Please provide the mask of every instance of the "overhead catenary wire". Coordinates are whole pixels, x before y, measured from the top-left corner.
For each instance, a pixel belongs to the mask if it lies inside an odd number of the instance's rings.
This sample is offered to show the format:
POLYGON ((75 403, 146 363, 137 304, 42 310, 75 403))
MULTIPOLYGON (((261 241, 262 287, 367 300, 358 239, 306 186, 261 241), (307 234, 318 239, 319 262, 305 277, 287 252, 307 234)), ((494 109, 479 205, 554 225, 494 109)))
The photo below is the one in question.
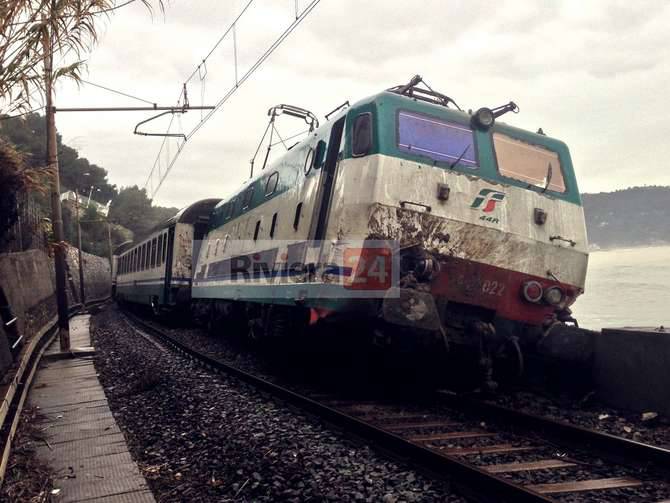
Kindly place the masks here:
POLYGON ((78 79, 82 82, 89 85, 105 90, 109 92, 123 96, 143 102, 152 105, 156 106, 156 103, 124 92, 113 89, 105 86, 81 79, 78 79))
MULTIPOLYGON (((200 121, 185 135, 183 140, 177 144, 177 150, 169 159, 163 170, 161 166, 161 159, 166 143, 164 139, 143 188, 149 189, 150 196, 154 197, 175 164, 188 140, 192 138, 207 122, 263 63, 292 32, 311 12, 319 4, 320 0, 313 0, 300 12, 296 11, 296 17, 290 24, 258 58, 253 64, 242 76, 238 78, 237 65, 235 65, 235 83, 214 106, 209 112, 202 116, 200 121), (153 177, 158 172, 158 181, 154 188, 153 177)), ((206 75, 206 69, 207 61, 229 33, 235 34, 235 26, 250 6, 254 0, 249 0, 240 13, 217 41, 212 48, 186 80, 185 84, 198 75, 200 77, 203 67, 206 75)), ((185 85, 178 98, 178 105, 182 101, 185 85)), ((169 122, 166 135, 170 132, 172 121, 169 122)), ((237 43, 234 39, 235 53, 237 50, 237 43)))

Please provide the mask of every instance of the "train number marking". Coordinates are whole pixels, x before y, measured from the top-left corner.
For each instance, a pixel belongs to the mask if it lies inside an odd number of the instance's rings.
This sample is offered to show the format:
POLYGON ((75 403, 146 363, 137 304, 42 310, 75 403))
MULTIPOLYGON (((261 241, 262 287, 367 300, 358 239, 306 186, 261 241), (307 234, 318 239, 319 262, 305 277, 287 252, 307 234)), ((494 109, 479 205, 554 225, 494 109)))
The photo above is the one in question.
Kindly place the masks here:
POLYGON ((487 216, 483 215, 479 217, 479 219, 484 221, 497 224, 498 222, 499 224, 499 219, 495 217, 487 216))
POLYGON ((505 284, 501 283, 497 281, 489 280, 485 280, 482 284, 482 292, 485 294, 495 296, 502 296, 505 290, 505 284))

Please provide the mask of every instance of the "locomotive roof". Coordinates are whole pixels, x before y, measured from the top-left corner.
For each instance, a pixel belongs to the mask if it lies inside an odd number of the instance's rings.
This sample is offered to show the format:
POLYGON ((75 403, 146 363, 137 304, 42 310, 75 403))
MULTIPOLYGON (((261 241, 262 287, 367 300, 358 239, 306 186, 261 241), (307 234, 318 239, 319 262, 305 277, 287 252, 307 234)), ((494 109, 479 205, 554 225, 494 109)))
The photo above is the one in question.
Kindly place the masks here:
MULTIPOLYGON (((416 111, 428 114, 445 115, 458 122, 469 124, 472 114, 465 111, 439 104, 424 101, 388 90, 385 90, 361 99, 350 106, 339 111, 323 124, 293 146, 290 150, 298 150, 301 144, 315 137, 326 137, 333 123, 345 116, 349 111, 372 104, 379 106, 406 107, 416 111)), ((492 130, 520 136, 533 143, 542 144, 560 145, 568 149, 563 142, 544 134, 540 134, 496 120, 492 130)), ((251 178, 246 180, 233 192, 219 201, 215 208, 218 212, 225 204, 242 195, 247 188, 272 173, 280 160, 277 160, 264 169, 259 171, 251 178)))

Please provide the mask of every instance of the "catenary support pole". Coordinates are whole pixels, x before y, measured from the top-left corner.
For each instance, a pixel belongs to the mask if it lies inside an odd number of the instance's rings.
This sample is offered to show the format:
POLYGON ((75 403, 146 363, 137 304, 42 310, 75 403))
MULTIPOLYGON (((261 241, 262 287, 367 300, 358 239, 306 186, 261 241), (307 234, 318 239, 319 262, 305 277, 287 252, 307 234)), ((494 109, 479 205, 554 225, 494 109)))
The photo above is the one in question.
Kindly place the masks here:
POLYGON ((79 199, 79 195, 77 190, 75 190, 76 200, 76 213, 77 235, 78 256, 79 270, 79 275, 80 297, 82 306, 86 307, 86 300, 84 278, 84 266, 82 248, 81 231, 80 210, 79 199))
POLYGON ((111 224, 108 220, 107 223, 107 227, 108 247, 109 257, 110 275, 110 279, 112 283, 113 281, 113 251, 112 247, 111 228, 111 224))
MULTIPOLYGON (((59 170, 57 152, 57 142, 55 122, 55 115, 53 107, 53 58, 52 29, 46 29, 43 38, 45 82, 46 127, 47 131, 47 167, 53 171, 51 189, 52 221, 54 236, 54 248, 56 287, 56 292, 58 311, 59 338, 61 351, 65 352, 70 350, 70 338, 68 314, 68 301, 66 292, 65 249, 66 245, 64 240, 60 193, 59 170)), ((52 12, 54 9, 54 1, 52 0, 52 12)))

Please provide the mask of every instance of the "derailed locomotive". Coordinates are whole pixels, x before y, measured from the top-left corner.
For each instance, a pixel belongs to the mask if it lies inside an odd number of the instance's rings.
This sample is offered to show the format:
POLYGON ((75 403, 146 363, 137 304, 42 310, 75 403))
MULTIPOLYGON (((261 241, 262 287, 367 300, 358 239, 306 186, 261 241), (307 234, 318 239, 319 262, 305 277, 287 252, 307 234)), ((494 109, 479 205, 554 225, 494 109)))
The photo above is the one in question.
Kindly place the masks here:
POLYGON ((302 117, 311 125, 308 136, 250 180, 238 192, 218 203, 208 215, 208 227, 201 243, 194 244, 190 307, 195 316, 215 325, 222 321, 237 322, 255 337, 286 335, 308 324, 352 319, 369 325, 371 337, 378 344, 412 340, 428 341, 448 350, 456 346, 476 348, 488 382, 494 353, 511 343, 515 351, 530 350, 554 327, 574 321, 569 307, 583 291, 588 259, 584 214, 568 148, 559 140, 497 122, 496 117, 517 109, 515 104, 465 113, 445 95, 421 87, 418 75, 409 83, 374 95, 340 111, 320 128, 313 114, 288 105, 271 109, 272 120, 281 113, 302 117))

